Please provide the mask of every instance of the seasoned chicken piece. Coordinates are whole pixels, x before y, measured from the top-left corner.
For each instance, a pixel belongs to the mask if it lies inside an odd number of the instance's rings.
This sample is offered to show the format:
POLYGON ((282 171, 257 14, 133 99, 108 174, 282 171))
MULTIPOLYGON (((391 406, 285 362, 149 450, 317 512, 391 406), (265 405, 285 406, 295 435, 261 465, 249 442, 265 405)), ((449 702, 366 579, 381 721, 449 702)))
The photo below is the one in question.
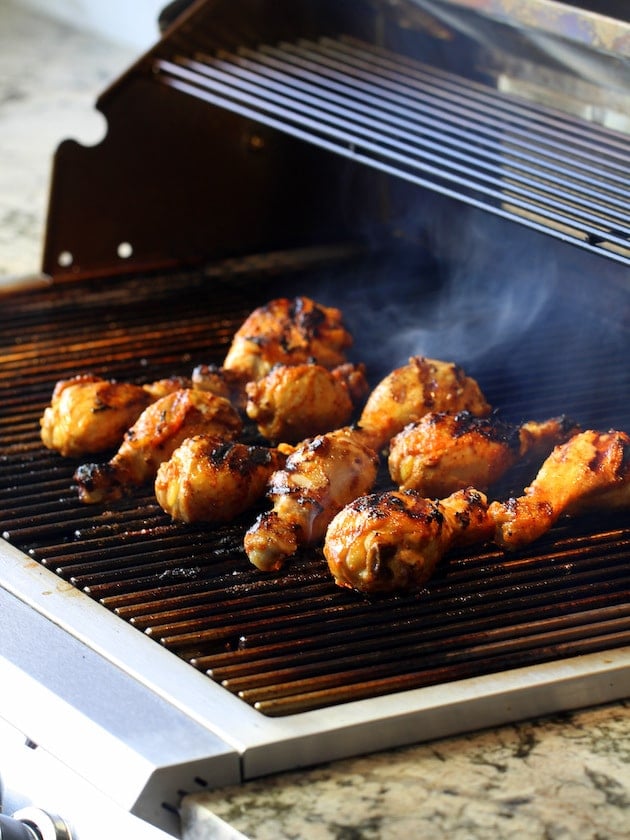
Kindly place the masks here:
POLYGON ((238 409, 244 411, 247 398, 245 391, 245 383, 239 374, 216 365, 199 365, 193 369, 192 378, 192 388, 215 394, 229 400, 238 409))
POLYGON ((286 456, 278 450, 224 440, 205 434, 187 438, 158 469, 155 485, 156 498, 162 509, 176 520, 188 522, 222 522, 229 521, 242 513, 262 497, 272 472, 285 464, 286 456))
POLYGON ((272 441, 285 441, 291 443, 344 426, 350 421, 354 408, 355 400, 367 395, 368 387, 363 366, 343 365, 331 371, 321 365, 304 363, 296 365, 278 365, 260 380, 246 384, 247 401, 246 410, 248 417, 256 423, 261 434, 272 441))
POLYGON ((494 415, 488 418, 478 418, 466 410, 453 415, 441 412, 427 414, 418 422, 407 426, 393 438, 390 444, 388 463, 392 480, 402 489, 412 489, 427 497, 443 498, 457 490, 472 486, 484 491, 508 471, 510 467, 526 458, 545 458, 557 444, 565 441, 580 429, 565 417, 553 418, 543 422, 530 421, 519 426, 501 421, 494 415))
POLYGON ((374 434, 377 447, 382 447, 407 425, 418 421, 429 412, 442 412, 455 413, 466 409, 476 416, 487 416, 492 408, 486 401, 476 381, 466 375, 457 364, 415 356, 410 358, 408 364, 393 371, 376 386, 369 396, 358 424, 367 431, 374 434))
POLYGON ((186 377, 177 376, 161 379, 151 383, 146 384, 142 386, 151 396, 155 400, 179 390, 190 388, 192 387, 192 380, 186 377))
POLYGON ((630 505, 630 437, 624 432, 612 430, 606 434, 588 430, 573 437, 565 443, 556 447, 545 461, 534 480, 519 498, 511 498, 504 502, 493 502, 489 507, 489 514, 495 525, 494 542, 507 549, 515 550, 541 537, 563 514, 575 514, 591 509, 600 509, 607 504, 613 509, 630 505))
POLYGON ((125 432, 136 420, 153 399, 145 388, 129 383, 110 381, 91 375, 80 375, 67 380, 60 380, 54 388, 50 405, 45 410, 40 422, 42 441, 47 448, 55 450, 64 456, 76 457, 112 449, 120 444, 125 432))
POLYGON ((366 369, 364 364, 345 363, 334 368, 332 372, 335 377, 343 382, 349 393, 352 401, 355 407, 364 401, 369 391, 369 385, 366 376, 366 369))
POLYGON ((64 456, 75 457, 107 451, 119 446, 127 429, 136 421, 144 409, 160 396, 182 387, 180 379, 161 380, 142 386, 124 382, 119 382, 85 374, 57 382, 53 391, 51 403, 45 410, 40 422, 42 441, 47 448, 55 450, 64 456))
POLYGON ((484 541, 493 534, 493 526, 487 515, 487 498, 473 487, 458 491, 442 501, 430 500, 412 491, 390 491, 357 498, 336 515, 328 527, 324 547, 324 554, 336 584, 366 593, 385 593, 419 588, 430 578, 443 555, 455 546, 484 541))
POLYGON ((160 464, 168 459, 185 438, 202 433, 215 435, 226 440, 234 439, 242 431, 242 423, 237 413, 228 401, 215 395, 191 389, 183 389, 164 396, 146 408, 132 427, 126 433, 117 454, 107 464, 87 464, 79 467, 75 473, 75 481, 78 486, 80 499, 88 504, 119 498, 134 487, 154 478, 160 464))
POLYGON ((222 366, 240 377, 244 382, 255 381, 266 375, 275 364, 295 364, 312 361, 331 369, 345 362, 345 351, 352 343, 352 338, 342 322, 342 314, 338 309, 321 305, 306 297, 297 297, 293 299, 279 298, 253 311, 234 335, 233 341, 222 366))
POLYGON ((314 542, 322 538, 329 523, 335 514, 352 499, 366 492, 372 487, 376 477, 378 460, 376 453, 367 445, 361 432, 348 426, 327 434, 314 437, 298 445, 287 459, 284 469, 274 472, 270 480, 267 495, 273 502, 273 509, 260 515, 245 537, 244 546, 250 561, 261 570, 270 571, 279 569, 287 558, 302 545, 314 542))

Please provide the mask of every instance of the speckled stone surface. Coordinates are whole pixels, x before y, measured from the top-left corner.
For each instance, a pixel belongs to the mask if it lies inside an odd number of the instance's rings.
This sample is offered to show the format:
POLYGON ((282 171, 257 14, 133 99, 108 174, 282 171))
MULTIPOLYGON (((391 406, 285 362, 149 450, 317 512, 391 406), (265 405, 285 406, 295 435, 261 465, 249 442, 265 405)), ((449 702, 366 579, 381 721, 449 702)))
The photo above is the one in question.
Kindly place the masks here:
MULTIPOLYGON (((186 798, 182 810, 184 840, 245 837, 254 840, 396 840, 400 838, 454 838, 458 840, 532 838, 543 840, 610 840, 630 837, 630 704, 618 703, 596 708, 335 763, 300 772, 287 773, 232 788, 186 798)), ((102 134, 102 120, 93 107, 97 94, 136 57, 125 48, 97 40, 0 0, 0 289, 5 276, 27 274, 39 270, 51 158, 57 144, 67 136, 94 143, 102 134)))
POLYGON ((460 840, 524 838, 547 840, 610 840, 630 837, 630 704, 616 704, 421 745, 335 763, 304 772, 291 773, 185 800, 183 815, 187 840, 203 840, 217 816, 252 840, 399 840, 403 838, 445 838, 460 840))

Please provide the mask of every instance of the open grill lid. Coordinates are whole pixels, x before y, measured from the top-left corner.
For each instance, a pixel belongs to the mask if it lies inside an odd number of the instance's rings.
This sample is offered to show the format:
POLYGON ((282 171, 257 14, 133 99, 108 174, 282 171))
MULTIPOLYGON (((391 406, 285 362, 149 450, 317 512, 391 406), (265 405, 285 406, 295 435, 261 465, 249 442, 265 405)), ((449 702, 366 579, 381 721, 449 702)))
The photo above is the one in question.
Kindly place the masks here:
POLYGON ((455 200, 516 221, 615 260, 630 261, 627 201, 628 137, 605 124, 621 125, 629 72, 622 54, 630 26, 618 21, 575 9, 570 17, 594 33, 589 54, 597 59, 594 83, 575 78, 584 68, 562 65, 576 45, 571 39, 575 26, 559 16, 551 0, 536 0, 531 17, 559 49, 540 49, 540 38, 526 37, 517 4, 503 3, 502 13, 487 17, 456 4, 415 0, 366 0, 232 3, 194 2, 165 33, 162 40, 101 96, 97 104, 109 122, 107 137, 93 149, 66 140, 57 151, 52 183, 43 271, 58 279, 199 264, 229 256, 392 235, 417 238, 431 210, 426 205, 411 213, 427 190, 435 202, 455 200), (533 80, 510 86, 515 56, 523 55, 528 68, 541 66, 537 87, 549 91, 554 80, 572 89, 553 100, 555 107, 523 97, 533 80), (597 101, 595 110, 572 107, 581 84, 597 101), (571 104, 567 113, 558 109, 562 99, 571 104))

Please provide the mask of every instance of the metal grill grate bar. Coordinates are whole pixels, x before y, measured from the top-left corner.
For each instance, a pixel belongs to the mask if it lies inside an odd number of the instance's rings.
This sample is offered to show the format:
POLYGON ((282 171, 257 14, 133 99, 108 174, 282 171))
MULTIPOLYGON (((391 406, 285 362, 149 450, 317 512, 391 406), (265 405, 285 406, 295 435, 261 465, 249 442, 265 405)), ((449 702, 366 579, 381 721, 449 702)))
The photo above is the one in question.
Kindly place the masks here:
MULTIPOLYGON (((496 128, 486 120, 483 125, 468 106, 468 99, 459 102, 458 107, 449 112, 438 106, 439 102, 434 95, 409 94, 402 84, 383 86, 377 84, 373 71, 360 83, 350 84, 342 72, 301 57, 304 51, 291 50, 288 45, 284 52, 278 48, 262 47, 257 52, 243 47, 237 55, 221 52, 216 60, 205 57, 199 57, 199 70, 204 73, 204 64, 213 63, 220 68, 225 67, 247 79, 265 84, 289 85, 307 96, 317 95, 344 108, 351 104, 360 109, 360 115, 372 116, 381 126, 385 123, 410 132, 428 148, 443 150, 445 146, 452 147, 466 159, 483 166, 483 159, 495 160, 506 155, 505 134, 500 123, 496 128), (475 148, 476 159, 466 153, 475 148)), ((599 194, 603 200, 615 203, 626 196, 626 182, 623 164, 619 165, 620 172, 616 173, 616 161, 608 171, 593 167, 593 160, 570 158, 566 156, 566 144, 555 144, 553 154, 531 143, 531 134, 523 133, 523 137, 514 136, 509 147, 509 156, 522 172, 545 170, 545 177, 556 183, 564 183, 555 173, 588 185, 594 196, 598 195, 599 175, 606 191, 599 194)))

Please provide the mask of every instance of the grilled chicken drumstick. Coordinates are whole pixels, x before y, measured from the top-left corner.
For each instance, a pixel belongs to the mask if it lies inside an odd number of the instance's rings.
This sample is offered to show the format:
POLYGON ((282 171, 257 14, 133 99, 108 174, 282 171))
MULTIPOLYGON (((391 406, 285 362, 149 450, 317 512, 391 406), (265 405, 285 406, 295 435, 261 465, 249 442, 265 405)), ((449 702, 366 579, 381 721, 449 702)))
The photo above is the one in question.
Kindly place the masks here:
POLYGON ((287 456, 278 449, 271 449, 225 440, 205 434, 188 437, 173 453, 169 460, 162 463, 158 470, 155 483, 156 498, 163 510, 171 515, 174 520, 189 522, 228 522, 243 512, 263 495, 272 472, 283 467, 287 456))
POLYGON ((42 441, 47 448, 58 451, 62 456, 75 457, 107 451, 119 446, 127 429, 136 421, 144 409, 161 396, 183 386, 179 379, 168 379, 141 386, 125 382, 118 382, 83 373, 67 380, 61 380, 55 385, 50 404, 45 410, 40 422, 42 441))
POLYGON ((229 400, 239 411, 244 412, 246 403, 245 383, 240 376, 217 365, 211 364, 203 364, 195 367, 192 374, 192 387, 197 390, 201 390, 229 400))
POLYGON ((475 380, 467 376, 459 366, 453 363, 415 356, 410 358, 408 364, 393 371, 376 386, 369 396, 359 420, 360 427, 375 435, 375 446, 379 449, 386 444, 409 423, 416 422, 429 412, 442 412, 455 413, 464 409, 477 416, 487 416, 491 410, 475 380))
POLYGON ((146 408, 132 427, 126 433, 117 454, 107 464, 87 464, 78 468, 74 477, 78 486, 80 499, 88 504, 119 498, 130 489, 154 478, 159 467, 187 437, 202 433, 212 434, 227 440, 234 439, 242 431, 242 423, 236 411, 228 401, 212 394, 190 389, 180 389, 161 398, 146 408))
POLYGON ((322 538, 329 523, 335 514, 352 499, 367 492, 372 487, 376 477, 378 460, 376 453, 370 448, 360 430, 346 427, 315 437, 299 444, 288 457, 284 468, 273 473, 266 494, 273 502, 273 509, 260 515, 244 537, 245 550, 251 562, 262 571, 276 570, 302 545, 314 542, 322 538))
POLYGON ((246 385, 247 400, 246 413, 251 420, 255 421, 261 434, 269 440, 292 443, 345 426, 350 420, 356 403, 364 398, 369 390, 363 365, 342 364, 331 371, 321 365, 304 363, 295 365, 278 365, 262 378, 246 385))
POLYGON ((453 547, 487 539, 493 532, 492 522, 487 518, 487 497, 472 488, 458 491, 442 501, 426 499, 413 491, 392 491, 368 495, 354 500, 335 516, 327 529, 324 552, 330 570, 337 585, 352 588, 364 593, 384 593, 419 588, 429 579, 442 556, 453 547))
POLYGON ((319 304, 307 297, 297 297, 293 299, 278 298, 254 310, 236 332, 223 364, 224 369, 241 378, 243 382, 255 381, 267 374, 275 364, 295 364, 312 361, 331 369, 345 362, 345 351, 352 343, 352 337, 343 324, 340 310, 319 304))
POLYGON ((543 464, 534 480, 519 498, 511 498, 504 502, 493 502, 489 507, 489 515, 495 525, 494 542, 507 549, 514 550, 528 544, 541 536, 564 514, 574 514, 605 507, 612 509, 630 506, 630 437, 624 432, 612 430, 606 434, 588 430, 574 436, 564 444, 557 446, 543 464))
POLYGON ((278 298, 254 310, 235 333, 223 365, 199 365, 193 372, 193 387, 230 399, 240 410, 244 410, 247 400, 245 386, 264 377, 277 365, 296 365, 316 362, 329 370, 345 363, 345 351, 352 343, 352 337, 343 324, 340 309, 322 306, 306 296, 292 299, 278 298))
POLYGON ((519 426, 501 421, 496 415, 486 418, 475 417, 467 410, 453 415, 441 412, 427 414, 418 422, 407 426, 393 438, 390 444, 388 463, 392 480, 403 490, 412 489, 424 496, 442 499, 457 490, 472 486, 484 491, 506 473, 510 467, 527 457, 545 458, 555 446, 565 441, 580 429, 565 417, 553 418, 543 422, 530 421, 519 426))

